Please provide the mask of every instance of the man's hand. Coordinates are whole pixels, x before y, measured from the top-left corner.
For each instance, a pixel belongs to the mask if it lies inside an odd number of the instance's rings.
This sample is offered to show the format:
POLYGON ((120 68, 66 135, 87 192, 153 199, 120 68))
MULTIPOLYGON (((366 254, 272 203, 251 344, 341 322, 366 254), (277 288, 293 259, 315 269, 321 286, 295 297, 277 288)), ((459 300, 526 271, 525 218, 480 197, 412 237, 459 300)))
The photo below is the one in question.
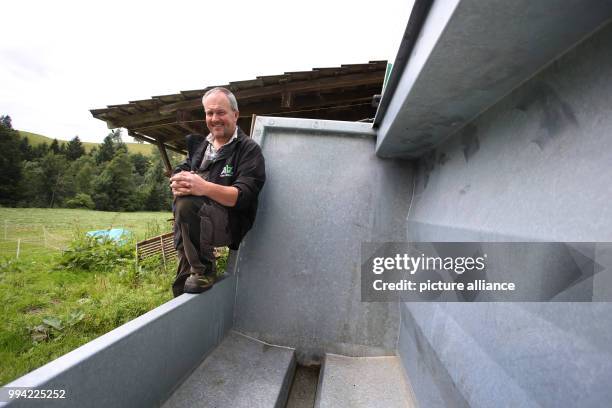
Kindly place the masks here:
POLYGON ((182 171, 182 172, 176 174, 170 178, 172 192, 175 197, 188 195, 201 196, 206 195, 206 183, 211 184, 195 173, 193 172, 182 171))
POLYGON ((197 174, 193 172, 181 171, 170 178, 172 193, 176 197, 192 195, 197 196, 207 196, 220 204, 227 207, 235 207, 239 193, 238 188, 231 186, 223 186, 205 180, 197 174))

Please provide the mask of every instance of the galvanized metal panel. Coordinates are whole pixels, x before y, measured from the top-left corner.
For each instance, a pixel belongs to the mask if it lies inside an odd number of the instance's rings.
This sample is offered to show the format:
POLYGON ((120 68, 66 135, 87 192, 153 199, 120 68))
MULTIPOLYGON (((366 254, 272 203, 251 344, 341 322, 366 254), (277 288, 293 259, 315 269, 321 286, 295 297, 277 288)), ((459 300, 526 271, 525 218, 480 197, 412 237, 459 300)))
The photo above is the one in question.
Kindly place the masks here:
POLYGON ((400 191, 410 194, 412 168, 409 163, 379 160, 374 154, 374 139, 370 124, 360 123, 259 117, 254 130, 254 136, 262 146, 266 159, 267 181, 262 194, 255 226, 241 246, 238 263, 238 284, 235 326, 237 330, 271 343, 295 347, 300 362, 317 361, 327 352, 356 356, 365 356, 394 354, 398 331, 398 305, 383 303, 361 303, 360 298, 360 245, 362 241, 399 239, 403 233, 403 222, 396 223, 406 217, 409 203, 394 197, 396 187, 400 182, 409 181, 400 191))
POLYGON ((233 331, 227 335, 223 341, 173 394, 164 404, 163 408, 230 407, 235 408, 284 408, 295 371, 294 349, 266 344, 233 331))
MULTIPOLYGON (((612 56, 612 25, 608 25, 533 78, 474 121, 462 132, 420 160, 413 203, 406 231, 407 238, 426 241, 612 241, 612 185, 610 181, 612 150, 609 139, 612 128, 612 56)), ((554 407, 563 406, 597 407, 606 405, 612 398, 612 306, 608 303, 568 303, 504 303, 460 304, 408 303, 401 305, 402 327, 398 347, 419 402, 424 406, 462 406, 485 407, 503 404, 522 406, 554 407)), ((587 283, 594 294, 612 290, 612 282, 597 277, 587 283)))
POLYGON ((508 0, 438 0, 433 3, 405 68, 396 66, 399 71, 391 75, 401 75, 396 91, 384 94, 381 106, 389 105, 385 111, 377 114, 376 123, 380 125, 376 153, 382 157, 419 157, 464 126, 550 62, 612 17, 612 0, 596 0, 586 3, 581 0, 548 0, 544 1, 508 0))

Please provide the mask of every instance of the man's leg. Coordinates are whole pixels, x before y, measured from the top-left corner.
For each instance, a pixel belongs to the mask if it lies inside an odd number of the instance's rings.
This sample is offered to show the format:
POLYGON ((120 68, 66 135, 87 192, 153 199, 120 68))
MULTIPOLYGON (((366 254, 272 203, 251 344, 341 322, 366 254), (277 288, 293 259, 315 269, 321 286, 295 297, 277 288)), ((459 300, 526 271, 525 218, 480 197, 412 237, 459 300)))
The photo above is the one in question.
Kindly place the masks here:
POLYGON ((184 284, 186 280, 190 274, 190 267, 183 251, 177 251, 179 262, 176 277, 172 285, 172 289, 174 297, 180 296, 184 291, 184 284))
MULTIPOLYGON (((228 245, 231 241, 228 222, 228 212, 226 208, 207 198, 194 196, 179 197, 175 202, 174 214, 175 218, 174 232, 175 236, 175 245, 179 259, 179 266, 177 272, 177 276, 173 285, 173 292, 176 297, 184 291, 182 286, 187 280, 187 291, 198 293, 208 286, 197 280, 204 275, 214 276, 215 268, 214 247, 228 245), (189 275, 196 275, 190 279, 189 275)), ((206 277, 203 281, 210 280, 206 277)))
POLYGON ((200 259, 198 251, 200 232, 200 219, 198 212, 204 201, 204 197, 191 196, 177 197, 174 203, 174 241, 179 261, 176 277, 172 286, 174 297, 182 295, 185 281, 191 273, 198 272, 202 272, 205 268, 200 259))

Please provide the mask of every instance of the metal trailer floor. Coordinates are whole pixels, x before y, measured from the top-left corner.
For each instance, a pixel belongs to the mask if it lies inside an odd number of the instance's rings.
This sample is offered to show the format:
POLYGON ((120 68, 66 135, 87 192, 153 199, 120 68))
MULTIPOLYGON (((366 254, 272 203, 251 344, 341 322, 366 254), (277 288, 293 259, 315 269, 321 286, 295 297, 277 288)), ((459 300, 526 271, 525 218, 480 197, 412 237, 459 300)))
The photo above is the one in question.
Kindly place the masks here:
POLYGON ((234 407, 257 408, 284 407, 287 399, 287 395, 295 368, 294 350, 290 348, 272 346, 232 331, 222 342, 179 387, 162 407, 168 408, 181 407, 234 407))
POLYGON ((348 357, 337 355, 327 354, 321 373, 315 407, 320 408, 346 408, 350 407, 385 408, 416 407, 411 391, 404 377, 400 359, 396 356, 380 357, 348 357))
POLYGON ((382 407, 387 408, 414 407, 412 395, 403 374, 399 358, 394 356, 384 357, 348 357, 331 354, 326 354, 317 387, 313 387, 308 393, 316 393, 316 399, 311 395, 288 398, 293 381, 300 381, 296 372, 295 349, 270 345, 232 331, 223 341, 178 388, 164 404, 163 408, 188 407, 244 407, 255 408, 311 406, 340 408, 344 407, 361 408, 382 407))

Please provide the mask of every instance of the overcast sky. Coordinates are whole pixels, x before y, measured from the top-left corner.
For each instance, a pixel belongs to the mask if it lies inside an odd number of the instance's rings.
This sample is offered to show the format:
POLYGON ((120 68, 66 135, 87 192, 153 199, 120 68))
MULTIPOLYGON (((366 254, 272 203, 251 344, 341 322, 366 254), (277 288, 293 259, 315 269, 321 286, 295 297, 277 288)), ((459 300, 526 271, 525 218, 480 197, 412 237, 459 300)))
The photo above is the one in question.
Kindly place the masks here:
POLYGON ((92 117, 88 110, 150 97, 268 75, 377 60, 394 60, 414 0, 345 1, 327 0, 311 0, 299 2, 266 0, 254 1, 130 1, 126 0, 84 1, 57 0, 53 1, 5 0, 1 4, 0 45, 0 115, 10 114, 15 128, 67 140, 77 135, 84 141, 100 142, 108 132, 105 123, 92 117))

